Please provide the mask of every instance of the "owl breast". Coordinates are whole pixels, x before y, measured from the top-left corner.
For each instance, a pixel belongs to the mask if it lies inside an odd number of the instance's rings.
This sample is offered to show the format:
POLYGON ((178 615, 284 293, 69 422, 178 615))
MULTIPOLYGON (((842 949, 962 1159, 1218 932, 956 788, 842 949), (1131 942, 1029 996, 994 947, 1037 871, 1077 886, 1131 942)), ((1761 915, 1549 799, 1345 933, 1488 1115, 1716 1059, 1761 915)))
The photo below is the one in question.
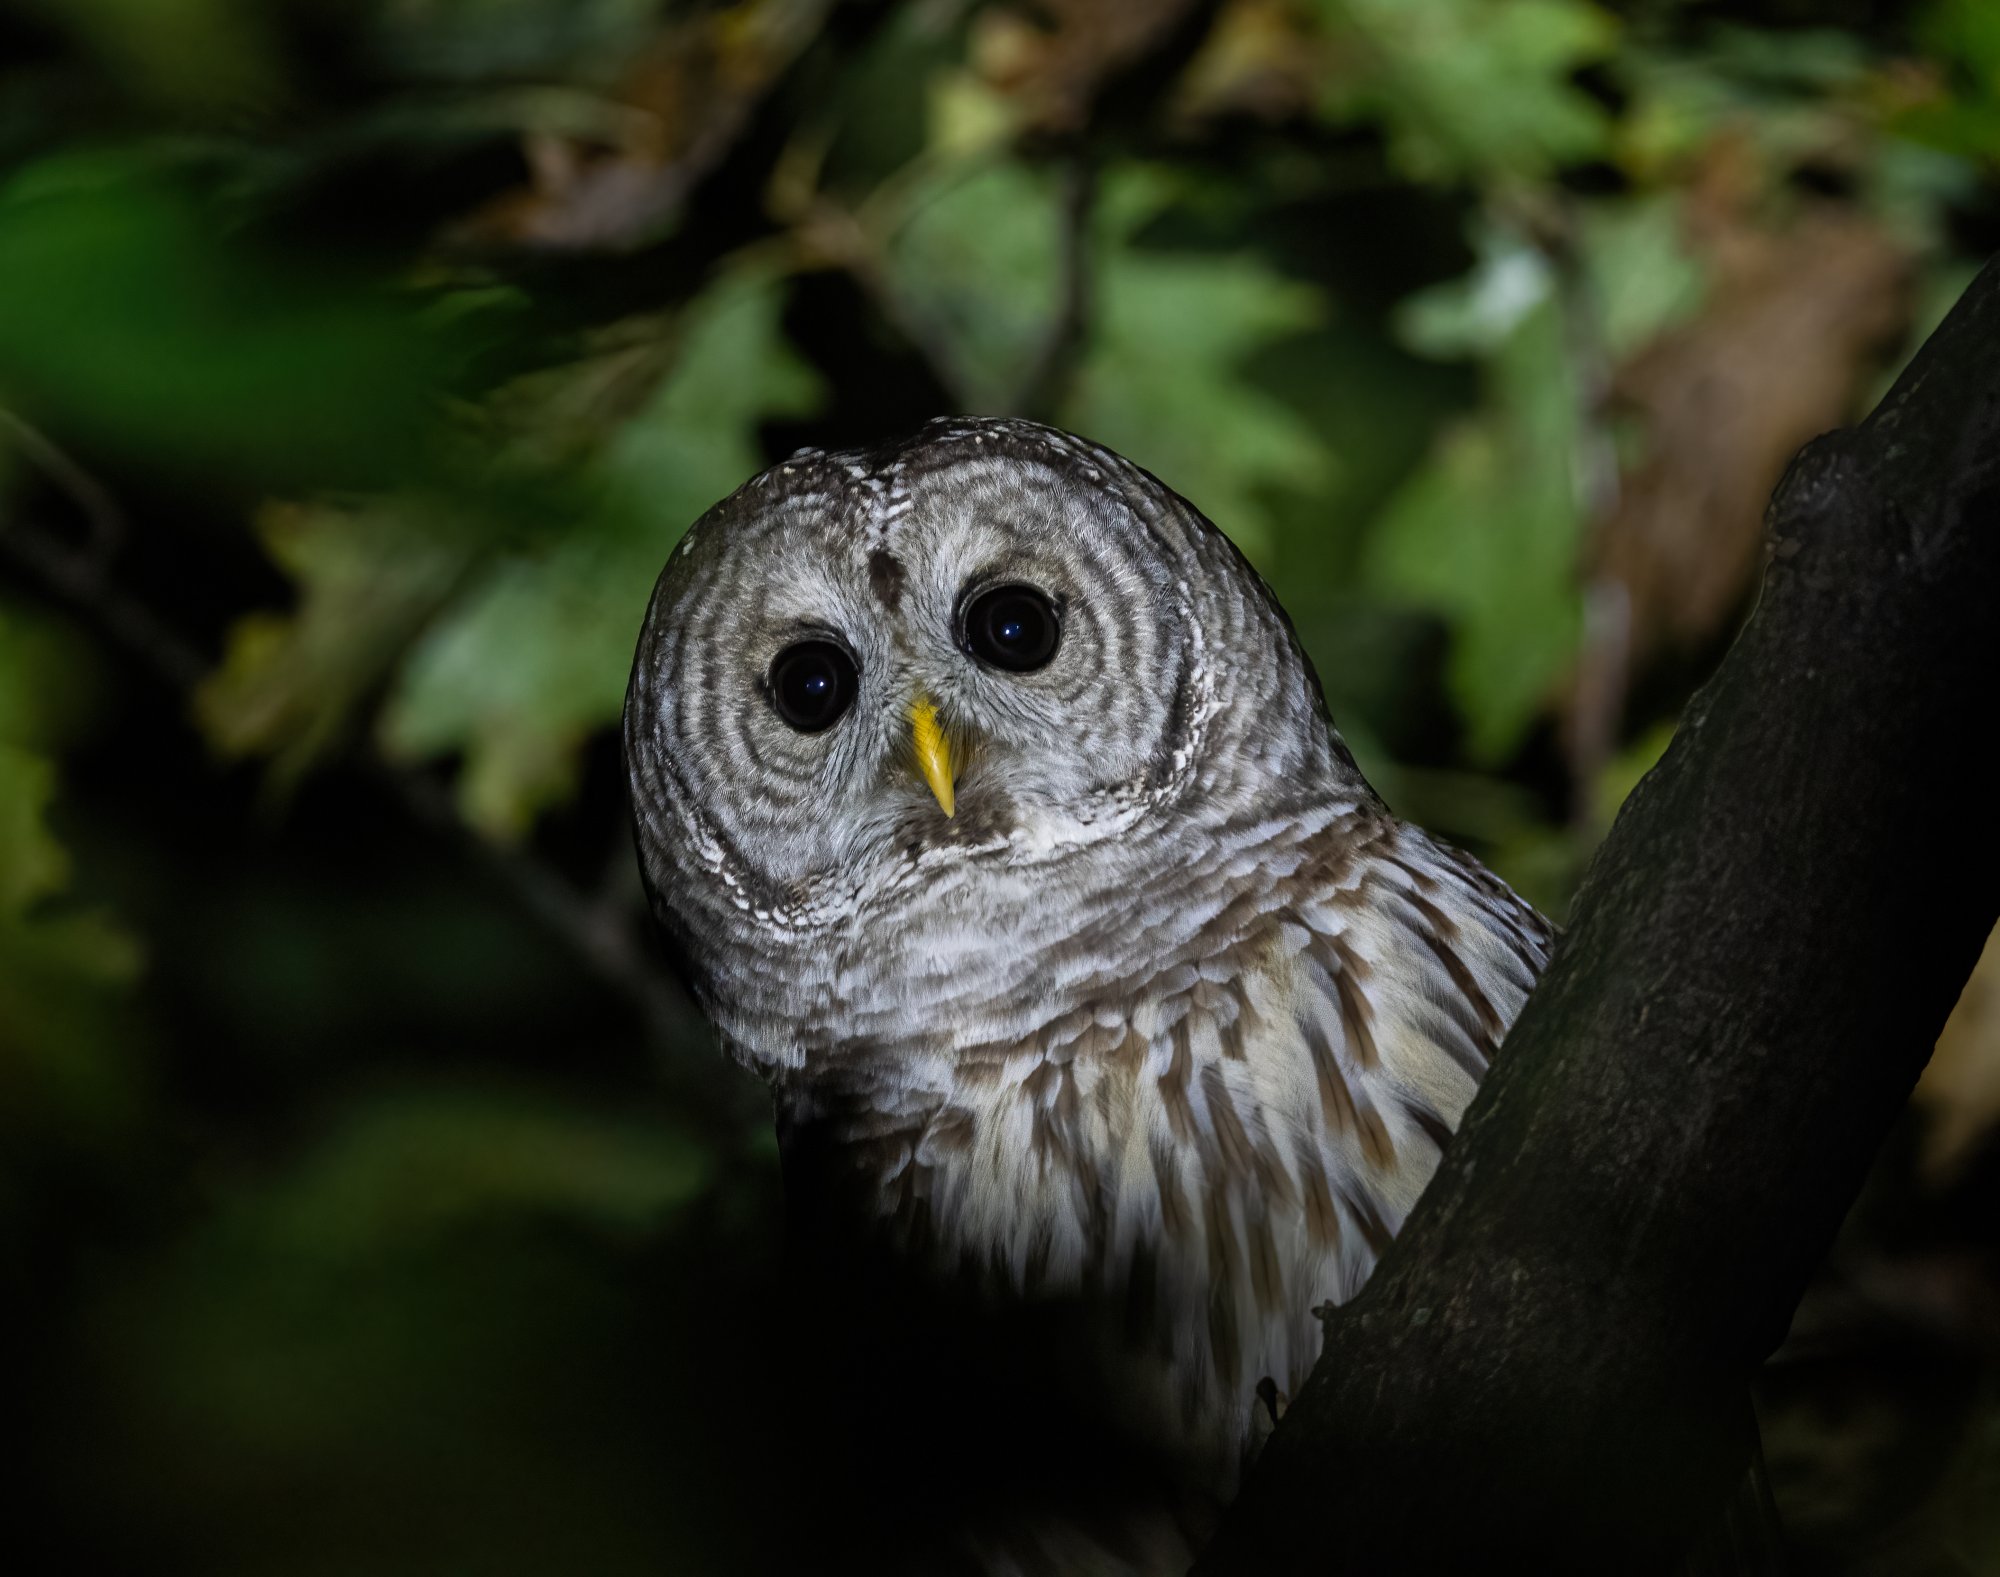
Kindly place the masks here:
POLYGON ((1496 1048, 1547 959, 1548 925, 1482 868, 1365 802, 1341 801, 1213 831, 1197 851, 1038 918, 1036 943, 1003 934, 982 945, 948 927, 912 943, 933 967, 910 966, 881 999, 851 1000, 831 989, 828 1021, 869 1024, 869 1034, 765 1055, 786 1132, 810 1132, 851 1169, 866 1213, 944 1275, 974 1275, 1012 1295, 1097 1298, 1105 1307, 1103 1362, 1130 1427, 1171 1442, 1190 1482, 1227 1497, 1256 1431, 1259 1389, 1295 1392, 1319 1355, 1318 1304, 1351 1298, 1416 1200, 1496 1048))

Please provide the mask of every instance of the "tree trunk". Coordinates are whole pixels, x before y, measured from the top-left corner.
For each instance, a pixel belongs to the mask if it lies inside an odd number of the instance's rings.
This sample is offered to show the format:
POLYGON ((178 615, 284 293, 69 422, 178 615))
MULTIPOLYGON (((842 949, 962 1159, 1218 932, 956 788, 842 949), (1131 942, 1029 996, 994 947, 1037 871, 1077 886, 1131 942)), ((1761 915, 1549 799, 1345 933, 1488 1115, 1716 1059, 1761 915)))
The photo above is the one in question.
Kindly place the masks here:
POLYGON ((1326 1348, 1197 1573, 1636 1572, 1672 1570, 1744 1475, 1744 1389, 1777 1342, 1917 1077, 2000 908, 1991 783, 1981 765, 2000 672, 2000 266, 1990 264, 1866 423, 1816 440, 1792 463, 1769 513, 1770 555, 1759 606, 1715 678, 1692 700, 1673 745, 1621 812, 1576 901, 1573 923, 1427 1193, 1361 1296, 1328 1317, 1326 1348))

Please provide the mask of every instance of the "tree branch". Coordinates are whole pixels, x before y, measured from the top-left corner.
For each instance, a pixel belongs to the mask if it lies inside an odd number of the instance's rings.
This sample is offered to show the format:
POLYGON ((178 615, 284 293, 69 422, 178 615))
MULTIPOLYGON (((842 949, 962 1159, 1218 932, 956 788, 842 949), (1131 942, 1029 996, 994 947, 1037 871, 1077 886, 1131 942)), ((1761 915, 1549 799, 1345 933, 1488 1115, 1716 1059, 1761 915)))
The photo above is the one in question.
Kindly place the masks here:
POLYGON ((1809 444, 1780 486, 1770 514, 1771 557, 1759 606, 1722 668, 1691 704, 1673 746, 1622 812, 1578 896, 1573 923, 1433 1182, 1361 1296, 1328 1318, 1326 1351, 1197 1570, 1204 1577, 1255 1572, 1665 1571, 1743 1475, 1745 1386, 1778 1340, 1926 1059, 2000 907, 2000 849, 1991 835, 1986 725, 2000 675, 2000 262, 1989 265, 1865 425, 1809 444))
POLYGON ((91 569, 100 569, 121 549, 129 535, 129 523, 114 493, 41 429, 5 407, 0 407, 0 432, 11 436, 15 447, 52 484, 70 499, 88 529, 87 551, 79 555, 79 561, 91 569))

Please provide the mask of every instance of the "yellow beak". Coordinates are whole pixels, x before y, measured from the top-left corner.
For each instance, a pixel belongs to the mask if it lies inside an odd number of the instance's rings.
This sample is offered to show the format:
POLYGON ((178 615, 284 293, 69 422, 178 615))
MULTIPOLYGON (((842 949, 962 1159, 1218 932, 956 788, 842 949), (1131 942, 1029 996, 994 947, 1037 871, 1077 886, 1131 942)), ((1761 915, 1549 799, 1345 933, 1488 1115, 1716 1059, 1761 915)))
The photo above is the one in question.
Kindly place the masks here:
POLYGON ((949 742, 939 721, 934 704, 925 696, 919 696, 909 708, 915 757, 918 768, 947 818, 953 817, 955 808, 955 772, 949 742))

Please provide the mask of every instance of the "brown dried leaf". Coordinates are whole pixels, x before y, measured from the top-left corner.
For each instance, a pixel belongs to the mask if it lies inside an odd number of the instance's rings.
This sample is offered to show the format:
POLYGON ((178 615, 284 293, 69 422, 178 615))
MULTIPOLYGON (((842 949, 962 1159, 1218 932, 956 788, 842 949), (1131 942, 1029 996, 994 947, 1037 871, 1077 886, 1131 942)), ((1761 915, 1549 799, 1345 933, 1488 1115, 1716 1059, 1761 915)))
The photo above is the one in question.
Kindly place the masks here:
POLYGON ((1694 649, 1714 639, 1742 607, 1762 563, 1764 506, 1792 456, 1807 440, 1849 419, 1869 379, 1907 331, 1910 313, 1910 258, 1873 218, 1839 204, 1816 204, 1782 227, 1754 214, 1755 182, 1732 157, 1719 155, 1685 201, 1690 240, 1706 266, 1710 289, 1695 320, 1662 336, 1615 371, 1608 400, 1610 415, 1634 423, 1642 453, 1620 476, 1615 505, 1596 531, 1586 572, 1590 625, 1564 719, 1577 778, 1589 782, 1614 741, 1629 676, 1665 651, 1694 649))
POLYGON ((1705 248, 1713 271, 1710 301, 1697 321, 1640 354, 1616 376, 1612 400, 1642 421, 1646 456, 1622 481, 1619 506, 1597 540, 1596 573, 1623 584, 1630 602, 1633 653, 1642 658, 1664 645, 1706 641, 1738 607, 1760 560, 1764 505, 1787 462, 1804 442, 1849 417, 1858 389, 1908 325, 1907 257, 1871 219, 1849 210, 1823 206, 1783 233, 1732 226, 1709 238, 1705 248))

